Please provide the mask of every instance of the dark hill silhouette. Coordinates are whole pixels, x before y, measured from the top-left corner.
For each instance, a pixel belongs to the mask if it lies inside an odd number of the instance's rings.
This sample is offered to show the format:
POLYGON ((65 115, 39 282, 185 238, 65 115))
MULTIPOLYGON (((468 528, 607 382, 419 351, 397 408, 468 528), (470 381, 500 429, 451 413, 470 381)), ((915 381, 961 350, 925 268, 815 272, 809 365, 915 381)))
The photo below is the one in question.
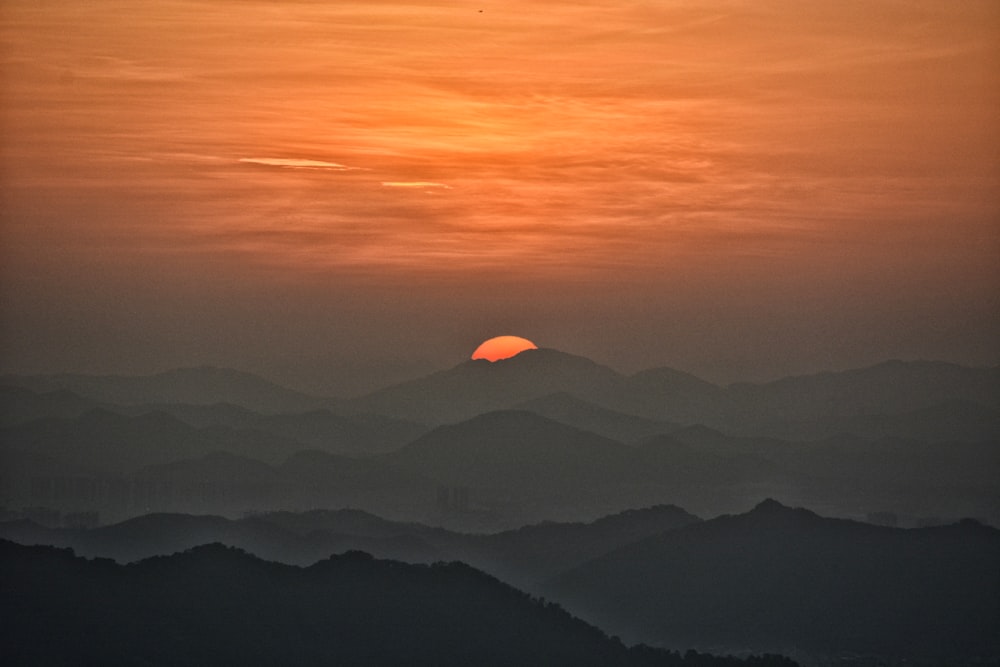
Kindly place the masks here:
MULTIPOLYGON (((751 447, 711 446, 690 437, 695 433, 716 433, 702 427, 692 427, 667 435, 654 436, 639 443, 638 451, 648 469, 657 471, 659 483, 673 490, 675 500, 702 513, 718 514, 734 507, 745 506, 746 499, 758 497, 763 489, 795 498, 809 479, 791 473, 783 467, 760 455, 751 447)), ((740 440, 719 435, 727 445, 740 440)))
POLYGON ((319 409, 302 412, 263 414, 230 404, 219 403, 210 405, 176 404, 149 404, 129 406, 107 406, 107 410, 135 416, 151 412, 163 412, 197 428, 219 426, 243 430, 253 430, 297 441, 308 447, 335 453, 375 453, 394 450, 411 441, 429 429, 425 425, 378 415, 364 414, 339 414, 327 409, 319 409))
POLYGON ((525 350, 513 357, 495 362, 480 360, 467 361, 450 369, 384 389, 354 400, 352 404, 357 410, 388 415, 420 422, 439 424, 467 419, 482 413, 504 409, 524 401, 562 391, 609 393, 625 379, 619 373, 585 358, 549 349, 525 350))
POLYGON ((748 426, 770 424, 780 421, 800 421, 831 416, 874 415, 892 415, 916 411, 958 401, 969 402, 996 409, 1000 407, 1000 367, 984 368, 971 368, 944 362, 894 360, 864 368, 835 373, 831 372, 791 377, 764 384, 734 384, 727 388, 727 393, 737 407, 731 419, 741 421, 748 426))
POLYGON ((197 429, 165 413, 152 412, 130 417, 103 409, 95 409, 73 419, 48 418, 13 426, 0 430, 3 451, 20 451, 45 455, 64 462, 117 474, 132 472, 140 467, 194 457, 218 450, 276 461, 283 459, 296 450, 305 449, 304 445, 288 438, 246 429, 237 430, 219 426, 197 429))
POLYGON ((592 433, 574 428, 525 411, 501 411, 482 415, 461 423, 439 427, 384 459, 405 469, 447 485, 471 488, 477 498, 495 506, 520 505, 523 519, 531 521, 546 517, 561 520, 574 520, 619 510, 623 507, 667 503, 674 494, 658 483, 656 472, 646 467, 633 448, 592 433))
POLYGON ((782 434, 811 439, 830 435, 831 421, 846 419, 844 431, 872 437, 872 421, 880 418, 895 430, 887 435, 903 435, 913 422, 904 417, 892 425, 891 417, 911 413, 910 419, 924 420, 938 439, 958 440, 971 430, 961 418, 940 407, 964 402, 989 410, 988 414, 979 414, 977 432, 985 428, 995 433, 995 410, 1000 409, 1000 368, 970 368, 944 362, 892 361, 861 369, 791 377, 767 383, 738 383, 722 388, 683 372, 668 368, 649 369, 627 377, 582 357, 545 349, 529 350, 501 362, 470 361, 444 371, 374 392, 351 402, 353 408, 433 424, 459 421, 485 412, 506 409, 562 391, 605 409, 648 420, 707 425, 733 434, 752 435, 782 434), (939 413, 915 414, 924 410, 945 410, 939 413))
POLYGON ((640 443, 639 451, 652 466, 669 476, 670 483, 682 485, 686 478, 708 486, 737 485, 765 486, 778 489, 783 484, 795 483, 795 479, 775 463, 756 454, 754 449, 749 447, 740 451, 722 451, 708 447, 702 447, 687 441, 684 436, 661 435, 648 438, 640 443))
POLYGON ((789 450, 808 450, 808 446, 775 438, 729 435, 718 430, 699 424, 675 430, 669 434, 669 438, 702 452, 708 452, 719 455, 733 455, 769 457, 778 454, 783 454, 789 450))
POLYGON ((296 440, 314 448, 333 453, 377 453, 395 450, 426 432, 428 427, 412 422, 373 415, 360 414, 347 416, 337 415, 327 410, 317 410, 305 413, 267 415, 257 420, 250 426, 256 430, 296 440))
POLYGON ((152 463, 164 462, 199 454, 207 447, 191 427, 165 414, 152 413, 136 417, 126 417, 101 409, 94 409, 74 419, 44 419, 4 429, 2 438, 4 450, 17 450, 44 455, 77 465, 85 465, 115 473, 127 472, 152 463))
POLYGON ((635 541, 700 520, 675 506, 659 506, 603 517, 591 523, 542 523, 490 535, 468 535, 411 522, 390 521, 360 510, 315 510, 304 512, 270 512, 234 521, 220 517, 177 514, 152 514, 93 529, 48 529, 27 521, 0 522, 0 537, 27 545, 39 544, 73 548, 78 554, 88 557, 103 557, 125 562, 181 551, 203 543, 218 542, 243 549, 266 559, 306 566, 333 553, 361 549, 380 557, 425 564, 441 560, 462 560, 518 586, 532 587, 544 578, 635 541))
POLYGON ((618 442, 550 420, 527 411, 499 411, 485 414, 457 424, 438 427, 398 451, 386 456, 388 460, 442 481, 454 484, 495 485, 534 490, 540 484, 561 484, 575 475, 584 477, 579 481, 589 484, 598 482, 595 466, 607 466, 605 474, 613 475, 629 457, 629 449, 618 442))
POLYGON ((104 408, 124 415, 137 416, 151 412, 158 412, 168 414, 185 423, 197 428, 203 428, 211 426, 223 426, 239 429, 251 428, 263 418, 264 414, 230 403, 195 404, 187 403, 157 403, 130 405, 106 404, 104 408))
POLYGON ((229 369, 203 366, 192 368, 184 368, 146 376, 99 376, 72 374, 0 377, 0 383, 22 387, 38 392, 47 392, 63 389, 100 402, 127 405, 169 403, 211 404, 228 403, 256 411, 268 413, 303 411, 321 407, 330 400, 312 396, 283 387, 253 374, 229 369))
POLYGON ((577 612, 626 637, 673 646, 686 645, 762 649, 775 646, 826 655, 849 651, 959 664, 979 656, 995 659, 1000 655, 1000 531, 971 521, 939 528, 904 530, 824 518, 806 510, 789 508, 769 499, 744 515, 721 517, 639 541, 588 563, 551 581, 546 591, 577 612))
MULTIPOLYGON (((943 362, 919 361, 889 361, 866 368, 791 377, 767 383, 738 383, 722 388, 670 367, 650 369, 628 377, 588 359, 550 349, 528 350, 501 362, 469 361, 437 373, 389 387, 350 401, 318 398, 290 390, 253 375, 232 370, 207 367, 184 369, 143 377, 64 375, 32 376, 3 376, 0 383, 41 392, 68 390, 87 400, 122 405, 190 403, 207 405, 226 403, 265 413, 299 413, 326 408, 338 414, 358 412, 382 414, 421 423, 438 424, 467 419, 484 412, 501 410, 557 392, 568 392, 591 404, 647 419, 693 424, 701 423, 736 434, 812 438, 831 436, 831 419, 848 418, 848 427, 838 429, 867 437, 880 436, 913 437, 911 419, 923 419, 940 440, 966 440, 966 421, 954 406, 963 403, 991 410, 975 417, 982 427, 996 433, 996 410, 1000 409, 1000 367, 970 368, 943 362), (884 425, 892 431, 878 433, 878 419, 930 409, 944 411, 884 425)), ((47 416, 74 416, 78 409, 67 396, 44 399, 52 405, 45 409, 37 400, 7 392, 5 401, 29 412, 43 409, 47 416)), ((5 421, 26 419, 8 408, 5 421)))
MULTIPOLYGON (((124 567, 109 561, 88 561, 52 547, 24 547, 0 540, 0 570, 4 593, 0 599, 5 665, 143 664, 148 665, 211 664, 270 665, 458 665, 509 666, 744 664, 733 659, 677 655, 645 648, 633 651, 557 607, 533 599, 487 575, 459 563, 420 566, 377 560, 358 551, 332 557, 304 569, 263 561, 238 550, 214 544, 124 567)), ((754 664, 788 665, 785 659, 770 658, 754 664)))
MULTIPOLYGON (((678 503, 703 516, 730 512, 765 493, 859 517, 880 509, 913 516, 975 516, 994 523, 1000 515, 1000 471, 995 442, 925 442, 889 438, 870 441, 843 435, 823 441, 793 443, 772 438, 731 436, 704 426, 685 427, 632 446, 525 411, 500 411, 432 430, 397 451, 375 457, 312 451, 304 443, 274 433, 221 426, 193 427, 163 412, 130 417, 105 410, 94 410, 74 419, 43 419, 0 429, 0 486, 10 507, 49 506, 63 511, 96 510, 112 520, 154 511, 239 514, 245 511, 323 507, 360 507, 400 519, 439 523, 456 529, 496 531, 542 520, 583 521, 630 507, 678 503), (468 504, 458 513, 436 505, 439 486, 468 491, 468 504), (276 471, 263 475, 250 472, 262 466, 239 462, 242 458, 270 464, 276 471)), ((356 433, 357 439, 327 441, 328 446, 384 445, 379 425, 369 429, 355 417, 344 418, 321 412, 302 415, 258 416, 256 424, 278 424, 292 432, 326 432, 356 433)))
POLYGON ((625 443, 630 443, 652 435, 666 433, 681 428, 678 424, 666 421, 651 420, 608 409, 581 399, 568 392, 558 392, 516 404, 513 409, 530 411, 545 417, 580 429, 585 430, 625 443))
POLYGON ((85 398, 65 389, 38 393, 22 387, 5 385, 0 387, 0 426, 8 426, 47 417, 74 418, 99 406, 96 401, 85 398))
POLYGON ((280 466, 279 470, 293 499, 292 508, 336 507, 363 507, 371 511, 394 517, 419 515, 425 513, 433 501, 436 484, 425 476, 381 460, 344 457, 317 451, 302 451, 292 456, 280 466))
POLYGON ((200 457, 146 467, 132 477, 153 485, 167 486, 173 489, 175 498, 187 498, 184 502, 175 501, 171 506, 175 511, 198 512, 208 507, 217 512, 232 514, 254 509, 298 509, 320 507, 362 507, 392 516, 424 514, 432 504, 436 486, 432 481, 379 460, 346 457, 313 450, 303 450, 295 453, 276 466, 245 457, 219 452, 200 457))
MULTIPOLYGON (((217 542, 244 550, 265 559, 296 565, 310 565, 332 553, 363 549, 380 557, 415 563, 429 563, 447 559, 447 553, 420 537, 420 533, 438 534, 433 528, 396 524, 397 530, 389 528, 393 523, 371 515, 345 522, 341 519, 324 521, 328 528, 297 531, 285 526, 279 515, 286 517, 305 516, 284 512, 235 520, 214 516, 202 516, 183 514, 152 514, 93 529, 49 529, 24 520, 0 523, 0 537, 25 545, 46 545, 72 548, 80 556, 110 558, 123 563, 174 553, 207 543, 217 542)), ((312 517, 303 522, 311 525, 312 517)))
POLYGON ((942 403, 898 414, 882 414, 833 415, 805 421, 783 421, 756 429, 757 434, 789 440, 812 440, 827 439, 844 433, 870 440, 893 438, 931 442, 952 440, 967 441, 1000 440, 1000 409, 968 401, 959 400, 942 403))
MULTIPOLYGON (((600 397, 601 403, 625 412, 659 420, 666 420, 684 423, 720 423, 731 410, 726 392, 723 388, 705 381, 693 375, 672 368, 660 367, 639 372, 629 377, 620 390, 600 397)), ((591 400, 597 400, 596 395, 590 395, 591 400)))
POLYGON ((699 522, 699 518, 675 506, 662 505, 642 509, 630 510, 601 518, 589 523, 565 523, 545 522, 495 534, 473 537, 470 544, 460 556, 473 564, 517 585, 534 589, 540 581, 598 556, 647 537, 699 522))

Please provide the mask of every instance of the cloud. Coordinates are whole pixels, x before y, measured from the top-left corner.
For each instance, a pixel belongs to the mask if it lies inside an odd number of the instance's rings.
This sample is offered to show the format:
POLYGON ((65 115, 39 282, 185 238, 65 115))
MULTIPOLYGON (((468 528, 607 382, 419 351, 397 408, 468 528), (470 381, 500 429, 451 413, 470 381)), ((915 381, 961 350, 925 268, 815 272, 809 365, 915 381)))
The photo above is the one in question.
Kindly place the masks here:
POLYGON ((358 167, 352 167, 338 163, 308 159, 286 158, 239 158, 239 162, 286 168, 327 170, 336 171, 347 171, 358 170, 358 167))
POLYGON ((452 186, 436 182, 422 181, 384 181, 380 184, 385 187, 406 188, 416 188, 427 189, 431 188, 452 189, 452 186))

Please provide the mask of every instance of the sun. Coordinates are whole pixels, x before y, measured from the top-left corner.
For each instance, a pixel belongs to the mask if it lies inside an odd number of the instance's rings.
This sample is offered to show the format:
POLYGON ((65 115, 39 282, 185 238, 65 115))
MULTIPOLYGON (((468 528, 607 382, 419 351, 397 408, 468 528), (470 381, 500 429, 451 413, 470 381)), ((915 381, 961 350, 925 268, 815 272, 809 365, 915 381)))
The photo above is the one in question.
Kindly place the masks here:
POLYGON ((471 356, 472 360, 485 359, 493 362, 512 357, 523 351, 531 349, 538 349, 534 343, 524 338, 516 336, 505 335, 488 339, 478 346, 471 356))

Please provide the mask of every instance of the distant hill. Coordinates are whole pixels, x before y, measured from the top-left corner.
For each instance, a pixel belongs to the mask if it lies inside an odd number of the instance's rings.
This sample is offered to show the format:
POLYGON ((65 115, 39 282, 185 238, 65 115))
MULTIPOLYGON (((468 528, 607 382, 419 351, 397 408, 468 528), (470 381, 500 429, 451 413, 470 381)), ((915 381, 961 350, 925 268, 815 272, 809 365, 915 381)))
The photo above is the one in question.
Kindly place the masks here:
MULTIPOLYGON (((221 517, 183 514, 150 514, 107 526, 90 529, 46 529, 29 521, 0 522, 0 537, 25 545, 47 545, 72 548, 80 556, 110 558, 123 563, 179 552, 204 544, 216 542, 241 549, 265 559, 296 565, 310 565, 333 554, 354 550, 364 550, 377 556, 415 563, 430 563, 450 559, 446 553, 420 537, 419 533, 435 531, 423 526, 406 527, 364 513, 345 523, 334 518, 326 528, 298 531, 283 524, 282 517, 302 517, 308 522, 312 513, 280 513, 234 520, 221 517), (379 531, 368 529, 381 524, 397 527, 379 531)), ((325 513, 326 515, 355 514, 354 509, 325 513)))
POLYGON ((851 433, 865 437, 893 436, 908 437, 924 432, 922 439, 959 440, 1000 431, 996 412, 1000 409, 1000 368, 971 368, 944 362, 916 361, 891 361, 862 369, 797 376, 766 383, 737 383, 724 388, 671 368, 655 368, 626 376, 582 357, 547 349, 525 351, 511 358, 493 363, 483 360, 466 362, 453 368, 378 391, 350 402, 352 408, 432 424, 460 421, 485 412, 514 408, 528 409, 552 418, 629 442, 638 428, 651 436, 650 422, 702 424, 737 435, 776 435, 796 439, 815 439, 838 433, 851 433))
POLYGON ((681 425, 667 421, 647 419, 608 409, 581 399, 568 392, 558 392, 516 404, 513 408, 519 410, 526 410, 573 427, 592 432, 625 443, 633 443, 638 440, 657 434, 664 434, 678 429, 681 425))
POLYGON ((159 500, 178 511, 193 512, 211 511, 235 515, 253 509, 300 509, 322 507, 361 507, 391 516, 425 516, 433 505, 436 484, 430 480, 382 461, 334 455, 313 450, 295 452, 279 465, 268 465, 256 460, 221 452, 144 468, 132 476, 144 488, 170 489, 170 496, 159 500))
POLYGON ((490 535, 474 536, 468 540, 468 546, 459 554, 461 558, 512 583, 534 589, 539 582, 582 563, 636 541, 699 522, 699 518, 678 507, 661 505, 653 507, 625 511, 587 523, 568 523, 546 522, 490 535))
POLYGON ((6 375, 0 378, 0 384, 21 387, 37 392, 49 392, 67 390, 80 396, 100 402, 127 405, 167 403, 209 404, 226 403, 265 413, 304 411, 323 407, 332 401, 312 396, 283 387, 253 374, 229 369, 201 366, 174 370, 147 376, 99 376, 72 374, 25 376, 6 375))
POLYGON ((25 520, 0 523, 0 537, 28 545, 38 544, 73 548, 80 556, 103 557, 125 562, 182 551, 212 541, 239 548, 266 559, 307 566, 332 554, 361 549, 380 557, 415 563, 462 560, 518 586, 533 586, 541 580, 635 541, 699 521, 696 517, 674 506, 659 506, 607 516, 590 523, 565 523, 547 522, 493 534, 464 534, 411 522, 390 521, 363 511, 352 509, 268 512, 238 520, 182 514, 150 514, 114 524, 90 529, 50 529, 25 520))
MULTIPOLYGON (((111 520, 157 511, 237 515, 252 510, 357 507, 400 519, 433 523, 470 531, 495 531, 545 520, 583 521, 631 507, 678 503, 703 516, 733 511, 764 495, 778 495, 788 501, 857 516, 880 510, 920 517, 978 517, 996 523, 1000 514, 1000 463, 995 442, 933 442, 892 439, 866 440, 844 435, 814 442, 791 442, 773 438, 732 436, 701 425, 680 428, 630 445, 523 410, 500 411, 432 429, 397 450, 373 456, 346 448, 359 446, 382 452, 419 425, 375 416, 342 417, 325 411, 301 414, 261 415, 230 406, 201 406, 257 428, 237 428, 219 425, 196 428, 166 413, 152 412, 132 417, 101 409, 70 419, 44 419, 0 428, 0 490, 11 507, 46 506, 66 511, 95 510, 111 520), (281 433, 298 436, 334 450, 321 451, 281 433)), ((596 409, 596 420, 623 428, 650 422, 596 409)), ((585 409, 583 402, 557 397, 556 403, 585 409)))
POLYGON ((37 392, 18 386, 0 385, 0 427, 13 425, 47 417, 68 418, 77 417, 99 406, 97 401, 85 398, 65 389, 43 392, 37 392))
POLYGON ((727 394, 736 406, 730 419, 750 425, 772 424, 779 422, 862 415, 898 415, 958 402, 972 403, 994 409, 1000 408, 1000 367, 972 368, 944 362, 895 360, 860 369, 791 377, 764 384, 734 384, 727 388, 727 394))
POLYGON ((316 409, 303 412, 290 412, 263 414, 237 406, 223 403, 203 405, 173 403, 169 404, 147 404, 128 406, 109 405, 106 409, 120 413, 136 416, 152 412, 162 412, 198 428, 218 426, 259 431, 302 443, 309 448, 319 449, 333 453, 374 453, 394 450, 411 441, 428 430, 426 426, 412 422, 379 415, 363 414, 339 414, 327 409, 316 409))
POLYGON ((170 405, 163 411, 149 411, 145 405, 133 416, 124 413, 133 411, 98 408, 72 418, 46 418, 0 427, 0 452, 20 451, 48 456, 72 464, 116 474, 132 472, 143 466, 202 456, 214 451, 224 451, 277 463, 299 450, 320 449, 333 453, 365 454, 389 451, 398 448, 426 431, 426 427, 379 416, 339 416, 324 410, 298 414, 261 415, 234 406, 218 405, 210 406, 170 405), (193 427, 190 422, 207 425, 193 427))
POLYGON ((543 517, 561 520, 577 520, 582 516, 604 514, 625 507, 667 503, 675 495, 659 483, 656 472, 648 468, 632 448, 604 437, 565 425, 526 411, 500 411, 485 414, 457 424, 439 427, 383 459, 399 467, 450 486, 471 488, 492 506, 518 508, 528 522, 543 517))
POLYGON ((827 655, 849 652, 959 664, 981 657, 996 660, 1000 652, 1000 531, 969 521, 939 528, 904 530, 824 518, 806 510, 791 509, 769 499, 744 515, 726 516, 674 530, 629 545, 551 580, 546 594, 567 604, 570 609, 624 637, 676 646, 765 649, 773 647, 827 655))
POLYGON ((327 410, 315 410, 303 413, 267 415, 257 420, 251 425, 253 429, 302 442, 312 448, 334 453, 370 454, 396 450, 429 430, 426 426, 408 421, 375 415, 355 414, 348 416, 337 415, 327 410))
POLYGON ((965 400, 946 402, 900 413, 888 414, 881 413, 848 415, 830 415, 802 421, 779 421, 772 424, 763 424, 752 431, 759 435, 765 435, 786 440, 821 440, 847 434, 871 440, 892 438, 930 442, 955 440, 966 441, 1000 440, 1000 409, 965 400))
MULTIPOLYGON (((4 592, 0 604, 4 621, 0 630, 7 665, 145 664, 336 665, 492 666, 719 665, 746 664, 735 659, 675 654, 644 648, 630 649, 553 605, 535 599, 461 563, 420 566, 377 560, 358 551, 330 558, 304 569, 263 561, 238 550, 215 544, 122 567, 109 561, 88 561, 52 547, 26 547, 0 540, 0 575, 4 592)), ((792 664, 783 658, 768 658, 753 664, 783 666, 792 664)))
MULTIPOLYGON (((568 426, 526 411, 499 411, 481 415, 461 423, 438 427, 401 449, 386 456, 387 460, 446 483, 509 488, 519 491, 533 491, 541 485, 599 484, 605 475, 614 475, 630 457, 629 449, 613 440, 568 426)), ((636 474, 635 470, 627 469, 628 474, 636 474)))
POLYGON ((731 401, 725 389, 685 372, 670 368, 661 367, 642 371, 629 376, 618 389, 601 395, 591 394, 586 398, 621 411, 657 420, 665 420, 689 424, 694 423, 717 424, 726 422, 726 417, 732 410, 731 401))
POLYGON ((628 376, 582 357, 550 349, 537 349, 494 363, 483 360, 467 361, 452 368, 383 389, 352 400, 323 399, 291 390, 249 373, 209 367, 181 369, 149 376, 117 376, 57 375, 0 377, 0 423, 14 423, 38 416, 77 416, 93 402, 127 406, 185 404, 204 405, 227 404, 263 413, 302 413, 327 409, 338 415, 377 414, 422 424, 440 424, 464 420, 485 412, 507 409, 551 397, 533 407, 541 414, 555 418, 558 411, 567 422, 630 441, 623 431, 608 432, 601 425, 610 415, 587 414, 587 404, 618 413, 615 429, 625 426, 621 414, 633 419, 631 427, 646 430, 650 421, 705 425, 742 435, 773 435, 794 439, 814 439, 844 432, 866 437, 886 436, 952 440, 990 438, 1000 430, 1000 367, 972 368, 944 362, 922 361, 890 361, 865 368, 790 377, 767 383, 737 383, 724 388, 671 368, 654 368, 628 376), (17 392, 18 388, 32 390, 37 396, 17 392), (582 403, 573 407, 567 393, 582 403))
POLYGON ((467 419, 479 414, 508 408, 518 403, 558 392, 608 392, 625 378, 615 371, 585 358, 549 349, 525 350, 514 357, 496 362, 481 360, 468 361, 447 370, 383 389, 350 402, 359 411, 389 415, 419 422, 439 424, 467 419))
POLYGON ((23 452, 43 455, 68 463, 114 474, 130 473, 144 466, 200 456, 215 451, 226 451, 267 460, 278 461, 307 446, 289 438, 247 429, 233 429, 219 426, 197 429, 165 413, 151 412, 132 417, 101 409, 94 409, 78 417, 69 419, 55 418, 42 419, 0 429, 0 457, 7 452, 23 452))

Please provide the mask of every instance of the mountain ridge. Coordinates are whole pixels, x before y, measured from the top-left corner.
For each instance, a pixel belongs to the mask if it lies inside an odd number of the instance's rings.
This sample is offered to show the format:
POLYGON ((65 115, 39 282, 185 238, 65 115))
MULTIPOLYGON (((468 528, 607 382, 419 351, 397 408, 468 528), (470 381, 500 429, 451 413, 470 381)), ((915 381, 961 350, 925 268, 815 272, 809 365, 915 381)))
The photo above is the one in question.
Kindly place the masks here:
POLYGON ((1000 586, 1000 531, 970 520, 944 528, 889 528, 843 519, 826 518, 806 509, 788 507, 769 498, 743 514, 721 516, 631 543, 550 580, 543 590, 575 612, 631 639, 673 645, 748 647, 755 651, 779 645, 817 655, 845 650, 913 660, 941 660, 951 665, 1000 658, 1000 609, 995 602, 1000 586), (685 600, 680 608, 672 601, 685 600))

